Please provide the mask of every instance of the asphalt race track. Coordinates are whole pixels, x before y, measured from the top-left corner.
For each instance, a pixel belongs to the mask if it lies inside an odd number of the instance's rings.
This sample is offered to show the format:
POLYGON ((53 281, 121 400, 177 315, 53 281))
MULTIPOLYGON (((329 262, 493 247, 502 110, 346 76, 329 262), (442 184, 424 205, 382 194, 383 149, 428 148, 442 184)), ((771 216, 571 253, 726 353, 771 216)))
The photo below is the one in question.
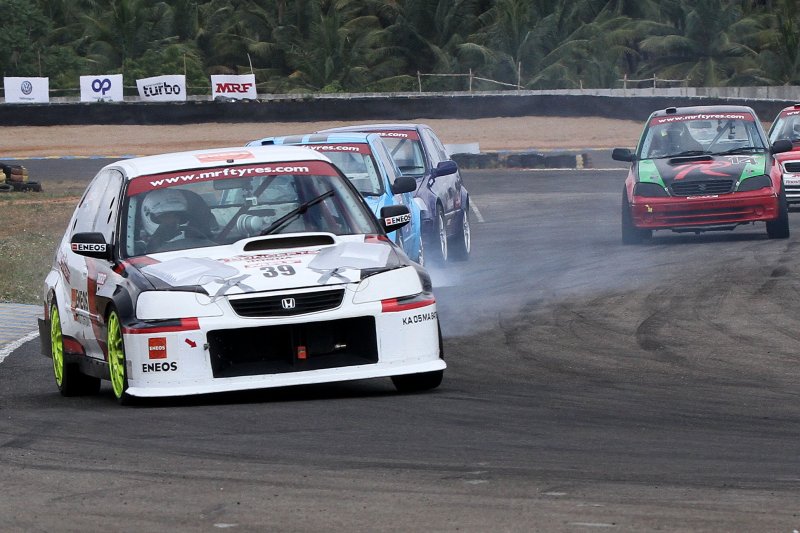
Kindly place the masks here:
MULTIPOLYGON (((433 272, 449 367, 442 387, 428 394, 398 395, 388 379, 156 402, 129 408, 117 407, 107 383, 99 397, 61 398, 53 382, 49 360, 38 354, 38 340, 25 344, 0 364, 0 530, 232 531, 776 531, 790 533, 800 528, 800 304, 797 277, 800 267, 800 212, 791 213, 793 236, 788 240, 768 240, 763 225, 706 235, 657 234, 650 244, 623 247, 618 240, 623 170, 527 171, 468 171, 465 179, 484 222, 473 216, 473 258, 433 272)), ((78 168, 103 162, 85 160, 60 163, 60 172, 91 176, 78 168)))

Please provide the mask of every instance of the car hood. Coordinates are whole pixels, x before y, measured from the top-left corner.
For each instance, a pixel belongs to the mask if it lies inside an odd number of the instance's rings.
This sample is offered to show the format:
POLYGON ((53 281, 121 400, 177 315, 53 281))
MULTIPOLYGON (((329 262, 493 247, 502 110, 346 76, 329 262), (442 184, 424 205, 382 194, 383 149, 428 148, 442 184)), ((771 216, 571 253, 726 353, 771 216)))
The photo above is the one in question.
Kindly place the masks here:
POLYGON ((329 234, 297 234, 288 239, 280 234, 274 242, 288 245, 272 248, 273 239, 266 237, 244 240, 230 245, 160 253, 148 256, 149 264, 138 268, 150 279, 156 288, 167 290, 178 288, 199 288, 211 296, 217 296, 345 284, 360 281, 363 271, 404 266, 406 263, 391 244, 377 238, 365 240, 364 236, 336 236, 329 234), (292 246, 293 242, 298 245, 304 239, 328 239, 332 244, 311 246, 292 246))
POLYGON ((776 160, 782 163, 788 161, 796 161, 800 160, 800 147, 795 147, 792 151, 775 154, 774 157, 776 160))
POLYGON ((691 157, 681 157, 657 159, 645 159, 637 162, 637 180, 643 182, 652 182, 667 187, 677 180, 696 181, 703 181, 725 179, 732 179, 736 181, 751 177, 769 173, 767 166, 768 157, 764 154, 746 154, 742 155, 706 155, 691 157))

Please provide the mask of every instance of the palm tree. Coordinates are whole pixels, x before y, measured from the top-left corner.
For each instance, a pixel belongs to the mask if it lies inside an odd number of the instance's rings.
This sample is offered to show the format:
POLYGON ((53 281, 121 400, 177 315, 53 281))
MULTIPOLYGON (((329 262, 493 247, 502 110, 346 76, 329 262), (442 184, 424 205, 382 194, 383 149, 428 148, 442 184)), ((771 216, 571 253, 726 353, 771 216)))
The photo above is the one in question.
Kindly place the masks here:
POLYGON ((682 11, 679 17, 671 23, 650 24, 656 34, 641 40, 640 47, 646 58, 640 69, 643 75, 656 75, 661 78, 676 79, 685 79, 690 86, 715 86, 733 83, 751 83, 764 80, 763 72, 758 68, 756 51, 743 43, 760 30, 757 19, 743 16, 739 3, 734 0, 707 0, 695 3, 690 0, 681 0, 682 11))
POLYGON ((82 19, 86 35, 91 39, 86 56, 102 69, 119 69, 128 60, 136 59, 153 46, 167 43, 173 36, 173 13, 168 4, 161 2, 152 3, 145 0, 107 0, 104 6, 98 5, 97 12, 84 15, 82 19))
POLYGON ((295 33, 296 39, 287 51, 287 60, 294 70, 290 77, 300 86, 310 89, 330 91, 352 90, 361 91, 394 61, 386 43, 386 33, 375 15, 363 13, 363 3, 354 0, 320 1, 312 17, 308 39, 303 39, 299 30, 295 33))
POLYGON ((761 45, 760 64, 764 65, 770 79, 777 83, 784 84, 795 84, 800 83, 800 11, 797 4, 794 0, 778 0, 773 13, 761 15, 770 19, 768 28, 758 35, 758 41, 761 45))

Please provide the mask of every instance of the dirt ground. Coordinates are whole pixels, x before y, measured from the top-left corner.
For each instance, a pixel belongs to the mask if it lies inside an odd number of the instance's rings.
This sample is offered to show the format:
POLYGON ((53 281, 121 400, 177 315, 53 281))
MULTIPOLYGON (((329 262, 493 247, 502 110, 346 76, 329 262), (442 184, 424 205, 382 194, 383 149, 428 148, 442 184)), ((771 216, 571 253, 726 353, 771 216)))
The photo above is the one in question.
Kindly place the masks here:
MULTIPOLYGON (((101 156, 146 155, 168 152, 216 147, 241 146, 248 141, 266 136, 305 133, 327 128, 347 125, 351 122, 334 122, 210 123, 175 126, 94 126, 6 127, 0 137, 0 157, 83 156, 101 156)), ((471 120, 414 118, 408 121, 428 123, 446 144, 462 144, 478 142, 481 151, 515 150, 602 149, 617 147, 634 147, 642 128, 642 122, 599 118, 532 117, 509 117, 471 120)))

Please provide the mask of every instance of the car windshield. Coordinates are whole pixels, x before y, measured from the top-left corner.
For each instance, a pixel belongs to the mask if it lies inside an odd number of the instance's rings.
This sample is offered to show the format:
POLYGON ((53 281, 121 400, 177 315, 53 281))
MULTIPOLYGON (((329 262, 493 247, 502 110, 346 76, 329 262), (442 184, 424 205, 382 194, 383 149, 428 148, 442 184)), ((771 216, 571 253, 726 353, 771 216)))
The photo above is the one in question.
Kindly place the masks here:
POLYGON ((707 154, 712 155, 761 152, 767 151, 766 144, 754 116, 749 113, 730 112, 686 115, 660 116, 652 118, 644 135, 639 150, 640 159, 654 159, 707 154))
POLYGON ((347 181, 329 163, 322 161, 305 161, 283 166, 250 165, 212 168, 138 177, 129 182, 123 210, 121 253, 124 258, 145 254, 227 244, 266 233, 329 232, 337 235, 374 234, 379 232, 376 220, 362 199, 347 181))
POLYGON ((800 143, 800 110, 793 110, 784 113, 777 119, 770 131, 769 140, 771 144, 779 140, 788 140, 794 143, 800 143))
POLYGON ((310 144, 304 146, 324 154, 343 172, 361 194, 365 196, 380 196, 384 194, 383 179, 379 172, 368 144, 364 143, 353 143, 351 144, 330 144, 320 145, 310 144))
POLYGON ((403 175, 415 177, 423 175, 425 171, 425 161, 420 139, 416 132, 408 131, 401 131, 397 132, 381 132, 380 134, 392 157, 403 175))

